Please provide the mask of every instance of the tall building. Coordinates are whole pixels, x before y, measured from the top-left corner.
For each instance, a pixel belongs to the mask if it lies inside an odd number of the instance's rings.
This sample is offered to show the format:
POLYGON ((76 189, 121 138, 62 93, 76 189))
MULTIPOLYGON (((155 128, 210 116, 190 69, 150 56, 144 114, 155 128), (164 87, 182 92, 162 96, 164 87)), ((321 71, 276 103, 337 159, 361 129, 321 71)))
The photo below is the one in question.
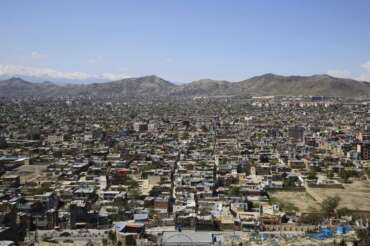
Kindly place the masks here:
POLYGON ((7 147, 7 143, 5 137, 0 136, 0 148, 6 148, 7 147))
POLYGON ((304 127, 299 126, 295 126, 293 127, 289 127, 288 130, 288 139, 293 142, 303 142, 304 138, 304 127))
POLYGON ((368 126, 366 126, 364 130, 360 132, 357 136, 357 138, 360 142, 357 146, 357 152, 359 152, 363 160, 369 160, 370 158, 370 130, 368 126))
POLYGON ((133 125, 133 127, 134 131, 139 132, 144 132, 148 130, 148 124, 141 122, 135 122, 133 125))
POLYGON ((370 141, 368 140, 364 141, 362 143, 358 144, 357 148, 357 152, 360 152, 361 156, 361 159, 364 160, 369 160, 370 158, 370 141))

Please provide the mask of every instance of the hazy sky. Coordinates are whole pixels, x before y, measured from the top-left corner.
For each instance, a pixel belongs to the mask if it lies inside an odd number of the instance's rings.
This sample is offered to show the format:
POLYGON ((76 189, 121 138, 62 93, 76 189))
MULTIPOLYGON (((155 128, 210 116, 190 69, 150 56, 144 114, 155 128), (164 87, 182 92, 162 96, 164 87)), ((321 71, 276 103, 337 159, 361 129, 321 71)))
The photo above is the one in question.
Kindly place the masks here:
POLYGON ((102 0, 65 0, 61 1, 45 0, 0 0, 0 76, 23 75, 59 80, 68 79, 108 80, 126 77, 154 74, 175 82, 186 82, 202 78, 225 79, 234 81, 265 73, 290 74, 318 74, 327 73, 338 76, 370 80, 370 0, 223 0, 150 0, 146 1, 102 0))

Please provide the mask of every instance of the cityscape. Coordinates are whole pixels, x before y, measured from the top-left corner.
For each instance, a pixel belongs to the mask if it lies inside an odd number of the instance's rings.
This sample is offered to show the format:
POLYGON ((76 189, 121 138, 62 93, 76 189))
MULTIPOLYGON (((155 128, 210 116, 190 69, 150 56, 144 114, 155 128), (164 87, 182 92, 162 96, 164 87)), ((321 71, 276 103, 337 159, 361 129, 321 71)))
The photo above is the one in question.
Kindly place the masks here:
MULTIPOLYGON (((226 27, 221 23, 230 23, 224 19, 217 25, 217 32, 228 33, 231 28, 242 31, 252 27, 243 25, 250 22, 266 28, 276 24, 285 30, 296 19, 303 28, 305 22, 285 8, 306 10, 342 31, 334 22, 353 23, 338 17, 351 6, 356 13, 370 21, 370 4, 364 0, 353 3, 342 1, 299 1, 302 6, 292 1, 234 1, 206 1, 202 2, 148 1, 113 1, 109 4, 98 1, 52 3, 45 1, 5 1, 1 3, 6 21, 0 27, 6 37, 0 43, 0 179, 0 246, 64 246, 174 246, 321 245, 370 245, 370 63, 362 59, 370 59, 370 34, 365 32, 360 40, 339 41, 343 47, 336 54, 350 46, 352 60, 347 65, 351 72, 326 69, 326 52, 316 61, 307 50, 302 58, 287 64, 276 64, 277 70, 269 70, 270 63, 238 73, 239 67, 234 63, 243 52, 226 45, 226 39, 202 46, 202 41, 186 46, 164 43, 172 37, 157 40, 150 27, 159 27, 157 31, 180 36, 201 31, 203 25, 212 31, 221 15, 227 13, 234 24, 226 27), (201 57, 218 46, 223 52, 235 55, 227 67, 211 56, 205 66, 201 57), (51 42, 44 40, 68 36, 74 26, 80 33, 75 35, 82 39, 91 38, 91 43, 78 43, 76 50, 69 46, 69 39, 51 42), (131 57, 130 48, 117 61, 112 58, 121 51, 109 51, 109 45, 115 46, 115 40, 122 41, 138 53, 131 57), (264 8, 281 10, 284 18, 260 20, 260 15, 253 15, 264 8), (171 15, 194 16, 192 20, 178 20, 178 26, 170 21, 163 24, 166 10, 171 15), (176 53, 163 63, 150 60, 157 50, 176 53), (105 54, 90 59, 85 66, 79 58, 95 49, 105 54), (187 51, 200 61, 197 68, 184 64, 187 51), (28 31, 43 38, 39 40, 18 41, 28 31), (132 64, 131 70, 118 73, 112 70, 121 64, 132 64), (317 7, 333 9, 329 20, 323 17, 317 7), (43 51, 29 52, 30 57, 16 55, 30 47, 35 50, 45 47, 43 51), (15 2, 24 5, 18 9, 14 19, 9 17, 9 10, 16 9, 15 2), (210 74, 213 79, 204 79, 199 71, 210 74), (112 73, 101 72, 99 68, 111 67, 112 73), (59 28, 48 29, 50 23, 60 23, 59 28), (50 18, 50 22, 35 13, 44 13, 50 18), (17 34, 11 30, 21 26, 25 28, 17 34), (83 21, 90 16, 93 26, 88 25, 83 21), (102 31, 104 40, 92 35, 102 31), (362 70, 350 66, 363 63, 362 70), (77 10, 91 13, 84 12, 78 17, 74 15, 77 10), (114 19, 95 20, 95 16, 114 19), (128 18, 141 13, 139 19, 128 18), (362 43, 354 49, 351 43, 362 43), (154 70, 160 75, 148 75, 154 70), (148 29, 136 30, 147 25, 148 29), (300 64, 303 70, 295 70, 300 64), (70 58, 65 61, 65 52, 70 58), (53 33, 57 29, 63 34, 53 33)), ((298 34, 307 31, 294 29, 287 40, 298 34)), ((303 46, 317 43, 314 39, 299 45, 303 46)), ((333 52, 330 62, 339 66, 333 52)), ((223 61, 228 59, 228 54, 220 54, 223 61)), ((323 24, 314 22, 313 26, 319 29, 323 24)), ((261 49, 260 44, 252 42, 254 48, 261 49)), ((214 37, 204 30, 206 37, 214 37)), ((253 33, 265 37, 266 33, 253 33)))

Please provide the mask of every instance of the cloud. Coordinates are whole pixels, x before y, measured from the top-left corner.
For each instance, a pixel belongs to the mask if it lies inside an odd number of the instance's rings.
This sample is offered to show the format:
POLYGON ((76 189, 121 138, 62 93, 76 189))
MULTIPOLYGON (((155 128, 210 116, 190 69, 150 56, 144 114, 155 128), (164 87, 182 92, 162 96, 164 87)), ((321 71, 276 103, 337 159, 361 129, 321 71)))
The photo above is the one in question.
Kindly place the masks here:
POLYGON ((328 69, 327 74, 334 77, 345 78, 346 78, 350 77, 351 73, 349 71, 345 70, 329 70, 328 69))
POLYGON ((370 61, 367 62, 361 65, 361 67, 365 69, 369 74, 370 72, 370 61))
POLYGON ((37 51, 33 51, 31 54, 31 58, 34 60, 40 60, 48 58, 46 57, 48 56, 44 54, 37 51))
POLYGON ((370 74, 362 74, 354 79, 361 81, 365 81, 370 82, 370 74))
POLYGON ((128 77, 126 74, 108 73, 97 74, 93 74, 82 72, 76 72, 64 71, 51 68, 41 67, 43 68, 37 67, 21 66, 17 65, 7 64, 0 64, 0 76, 25 76, 42 78, 49 79, 55 79, 78 80, 86 80, 90 79, 95 80, 116 80, 128 77))
POLYGON ((354 74, 347 70, 336 70, 338 69, 329 70, 328 69, 327 74, 335 77, 347 78, 351 78, 360 81, 365 81, 370 82, 370 61, 369 61, 359 66, 363 69, 362 70, 360 73, 354 74))
POLYGON ((357 80, 366 81, 370 82, 370 61, 369 61, 365 63, 360 66, 365 70, 364 73, 361 74, 356 78, 357 80))

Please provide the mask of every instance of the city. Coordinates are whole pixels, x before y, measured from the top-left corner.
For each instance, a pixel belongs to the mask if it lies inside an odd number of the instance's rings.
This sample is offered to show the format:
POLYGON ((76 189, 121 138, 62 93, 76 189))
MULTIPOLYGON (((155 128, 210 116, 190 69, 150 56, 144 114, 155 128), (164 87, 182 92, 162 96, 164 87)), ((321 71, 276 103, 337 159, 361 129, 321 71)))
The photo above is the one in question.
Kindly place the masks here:
POLYGON ((323 0, 108 0, 0 0, 0 246, 370 246, 370 0, 323 0))
POLYGON ((370 169, 369 99, 353 100, 318 97, 254 97, 244 98, 222 97, 195 97, 182 99, 160 100, 91 100, 87 98, 44 100, 31 99, 2 102, 0 106, 1 146, 1 211, 4 225, 0 237, 15 241, 66 243, 83 242, 98 245, 110 245, 117 242, 121 245, 234 245, 245 242, 281 241, 288 245, 304 238, 309 242, 314 240, 355 242, 356 238, 355 230, 366 230, 370 208, 369 177, 370 169))

